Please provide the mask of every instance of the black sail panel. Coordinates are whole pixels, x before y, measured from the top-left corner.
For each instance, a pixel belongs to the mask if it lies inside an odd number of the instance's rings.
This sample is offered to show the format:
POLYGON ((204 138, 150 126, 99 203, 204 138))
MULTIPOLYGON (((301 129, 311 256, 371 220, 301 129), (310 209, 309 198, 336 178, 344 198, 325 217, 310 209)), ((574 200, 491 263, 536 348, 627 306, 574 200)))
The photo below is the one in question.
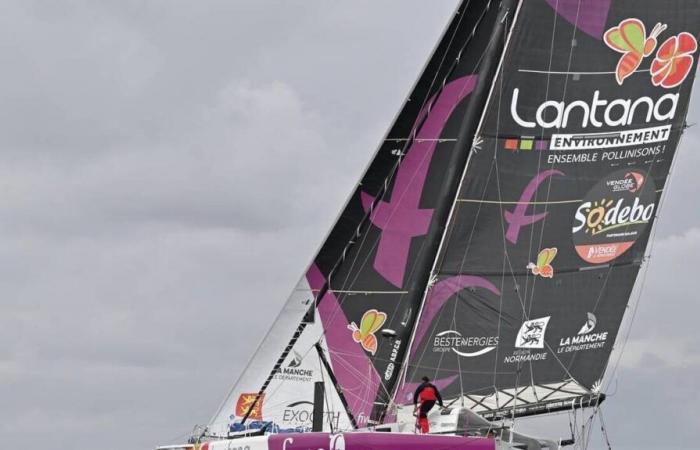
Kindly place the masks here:
POLYGON ((433 283, 428 290, 410 353, 406 380, 396 399, 405 404, 421 375, 431 376, 449 399, 467 399, 467 404, 491 418, 516 406, 532 405, 599 393, 605 370, 647 247, 685 121, 697 60, 700 4, 690 0, 651 1, 639 0, 528 0, 521 3, 519 14, 484 116, 437 260, 433 283))

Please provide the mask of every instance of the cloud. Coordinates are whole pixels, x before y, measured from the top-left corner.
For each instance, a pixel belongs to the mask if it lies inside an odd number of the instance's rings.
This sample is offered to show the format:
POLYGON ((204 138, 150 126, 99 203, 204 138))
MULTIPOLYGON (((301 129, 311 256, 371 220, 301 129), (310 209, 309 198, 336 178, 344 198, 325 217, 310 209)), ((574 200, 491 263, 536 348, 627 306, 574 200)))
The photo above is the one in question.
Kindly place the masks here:
POLYGON ((94 446, 146 448, 185 437, 195 423, 207 422, 293 287, 349 194, 433 44, 454 4, 415 4, 417 14, 386 24, 396 5, 366 1, 350 4, 212 1, 208 2, 8 2, 0 19, 3 77, 0 93, 0 262, 3 299, 0 305, 0 433, 8 445, 83 449, 94 446), (376 41, 380 30, 401 31, 413 21, 417 46, 407 46, 400 35, 391 40, 376 41), (387 54, 396 60, 387 71, 387 54))
MULTIPOLYGON (((148 448, 183 437, 195 423, 204 423, 215 410, 325 235, 405 96, 457 1, 264 2, 243 0, 87 2, 6 1, 0 20, 3 78, 0 88, 0 357, 0 432, 6 445, 56 448, 148 448)), ((700 250, 699 212, 694 207, 697 128, 688 131, 665 209, 646 289, 619 374, 618 394, 610 400, 608 423, 617 430, 620 442, 640 442, 630 430, 660 423, 672 430, 675 410, 699 393, 691 381, 699 374, 695 321, 693 256, 700 250), (663 412, 662 419, 648 415, 647 399, 663 412)), ((687 421, 677 436, 697 439, 695 428, 687 421)))

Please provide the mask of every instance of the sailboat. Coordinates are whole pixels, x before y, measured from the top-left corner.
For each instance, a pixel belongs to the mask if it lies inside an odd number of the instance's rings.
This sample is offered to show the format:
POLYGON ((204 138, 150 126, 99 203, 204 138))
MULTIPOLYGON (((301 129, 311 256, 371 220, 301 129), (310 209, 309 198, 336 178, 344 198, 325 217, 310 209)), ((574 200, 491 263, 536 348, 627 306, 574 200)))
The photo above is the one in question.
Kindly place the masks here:
POLYGON ((639 277, 685 123, 695 71, 700 27, 700 5, 694 0, 462 0, 399 113, 321 247, 235 385, 208 424, 196 427, 188 443, 159 447, 163 449, 335 450, 366 449, 550 449, 583 444, 570 436, 532 437, 517 431, 518 420, 567 411, 598 411, 606 396, 606 374, 630 297, 639 277), (429 413, 430 434, 417 433, 412 393, 426 375, 442 393, 445 406, 429 413))

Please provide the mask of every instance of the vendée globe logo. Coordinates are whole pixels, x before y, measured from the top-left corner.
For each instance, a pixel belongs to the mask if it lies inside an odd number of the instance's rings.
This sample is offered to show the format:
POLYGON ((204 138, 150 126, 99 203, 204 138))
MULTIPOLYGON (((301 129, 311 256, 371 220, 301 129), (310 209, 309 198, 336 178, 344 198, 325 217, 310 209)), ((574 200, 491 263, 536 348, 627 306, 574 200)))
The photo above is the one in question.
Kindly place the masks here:
POLYGON ((649 178, 647 173, 640 170, 631 170, 624 169, 613 172, 598 182, 589 192, 575 211, 572 231, 574 244, 577 252, 582 259, 592 264, 604 264, 617 258, 631 248, 652 220, 656 209, 656 191, 653 180, 649 178))

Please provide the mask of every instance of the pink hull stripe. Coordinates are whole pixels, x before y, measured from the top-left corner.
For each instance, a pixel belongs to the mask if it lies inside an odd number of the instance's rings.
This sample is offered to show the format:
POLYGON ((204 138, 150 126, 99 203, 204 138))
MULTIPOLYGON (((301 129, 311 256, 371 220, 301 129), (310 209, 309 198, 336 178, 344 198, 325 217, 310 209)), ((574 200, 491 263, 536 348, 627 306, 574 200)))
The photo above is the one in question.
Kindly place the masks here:
POLYGON ((339 435, 330 435, 326 433, 286 434, 270 435, 268 442, 268 450, 496 450, 496 444, 493 439, 470 437, 384 433, 374 432, 376 433, 347 433, 339 435))

